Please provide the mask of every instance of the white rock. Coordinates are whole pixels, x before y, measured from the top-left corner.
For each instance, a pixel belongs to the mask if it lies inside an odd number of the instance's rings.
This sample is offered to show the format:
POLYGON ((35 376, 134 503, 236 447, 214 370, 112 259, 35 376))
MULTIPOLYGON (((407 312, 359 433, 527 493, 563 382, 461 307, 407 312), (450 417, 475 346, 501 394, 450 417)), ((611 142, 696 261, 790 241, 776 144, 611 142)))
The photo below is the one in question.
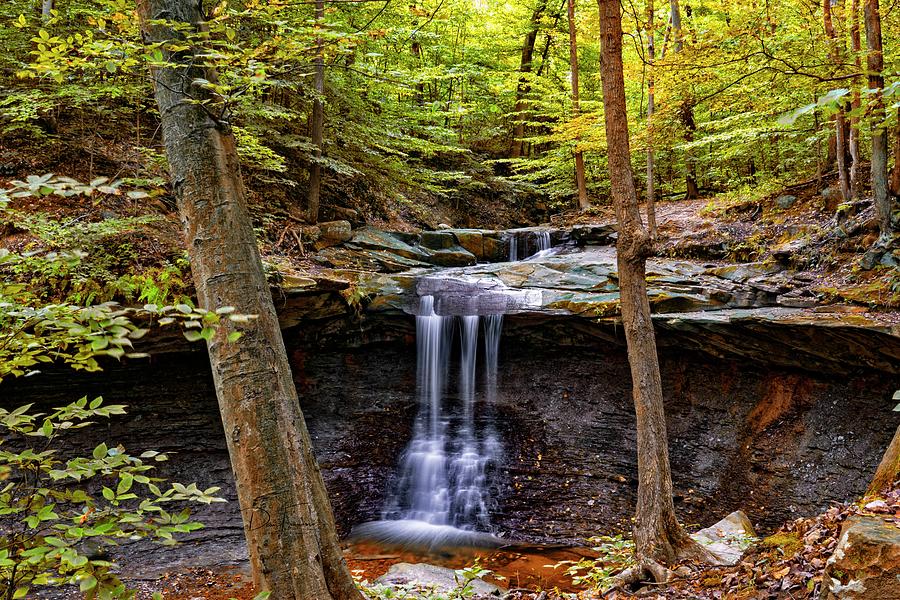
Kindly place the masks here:
MULTIPOLYGON (((376 580, 376 583, 393 587, 403 586, 410 584, 423 589, 432 589, 438 593, 448 594, 460 588, 464 578, 452 569, 424 563, 398 563, 391 566, 387 573, 376 580)), ((473 579, 469 587, 474 593, 476 598, 483 597, 500 597, 507 591, 481 579, 473 579)))
POLYGON ((746 550, 752 545, 756 538, 756 534, 747 516, 741 511, 735 511, 715 524, 709 527, 694 533, 691 537, 702 545, 714 556, 718 565, 729 566, 737 564, 746 550))

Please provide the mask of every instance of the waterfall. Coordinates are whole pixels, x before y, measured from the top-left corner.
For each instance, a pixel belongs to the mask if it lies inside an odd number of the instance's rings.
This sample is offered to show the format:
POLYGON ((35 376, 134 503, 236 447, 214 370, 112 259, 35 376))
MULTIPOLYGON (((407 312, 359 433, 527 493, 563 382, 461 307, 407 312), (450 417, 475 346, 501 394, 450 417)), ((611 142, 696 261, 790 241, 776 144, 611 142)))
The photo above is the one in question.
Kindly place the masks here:
POLYGON ((490 529, 490 509, 496 498, 492 497, 491 475, 501 455, 500 439, 491 423, 491 407, 496 396, 497 371, 502 315, 450 317, 436 314, 434 296, 421 296, 416 323, 417 349, 417 390, 419 408, 413 429, 413 436, 401 458, 398 479, 386 502, 381 521, 362 525, 354 529, 355 534, 401 544, 436 547, 454 545, 494 545, 496 538, 484 533, 490 529), (451 355, 455 330, 459 333, 458 370, 451 370, 451 355), (483 386, 479 389, 478 366, 479 358, 484 364, 483 386), (484 327, 484 350, 479 357, 479 336, 482 323, 484 327), (450 381, 452 373, 457 375, 455 381, 450 381), (482 414, 477 414, 483 404, 482 414))
POLYGON ((518 250, 517 237, 514 232, 509 238, 509 262, 514 262, 518 260, 518 250))
MULTIPOLYGON (((534 231, 525 240, 524 248, 525 254, 525 260, 547 256, 553 253, 550 231, 534 231), (528 254, 530 248, 534 248, 534 253, 528 254)), ((515 232, 511 232, 509 236, 509 262, 514 262, 518 260, 518 238, 515 232)))

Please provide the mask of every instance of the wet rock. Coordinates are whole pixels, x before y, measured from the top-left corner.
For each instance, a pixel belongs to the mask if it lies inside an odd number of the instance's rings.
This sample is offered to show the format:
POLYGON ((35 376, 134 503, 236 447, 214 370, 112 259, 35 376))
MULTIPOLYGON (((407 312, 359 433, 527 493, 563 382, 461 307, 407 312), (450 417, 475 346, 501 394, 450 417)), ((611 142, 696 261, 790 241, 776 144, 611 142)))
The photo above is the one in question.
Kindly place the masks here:
POLYGON ((455 245, 444 249, 435 250, 429 254, 427 261, 434 265, 446 267, 459 267, 468 266, 476 264, 477 260, 475 255, 460 246, 455 245))
POLYGON ((476 256, 477 260, 485 260, 484 247, 484 240, 485 234, 490 232, 482 232, 481 230, 469 229, 458 229, 452 231, 459 245, 476 256))
POLYGON ((844 525, 842 534, 832 556, 827 563, 825 573, 827 592, 823 597, 827 600, 882 600, 900 598, 900 529, 878 517, 855 516, 849 518, 844 525))
POLYGON ((615 243, 616 237, 616 228, 614 224, 588 224, 584 225, 577 225, 572 228, 571 236, 578 246, 590 245, 611 245, 615 243))
POLYGON ((482 240, 483 244, 482 260, 490 262, 498 262, 507 261, 509 254, 509 246, 508 242, 500 238, 498 233, 491 235, 484 235, 482 240))
POLYGON ((456 237, 450 230, 445 231, 426 231, 421 234, 420 238, 422 247, 434 250, 440 250, 452 248, 457 245, 457 241, 456 237))
POLYGON ((352 236, 351 224, 345 220, 322 222, 318 223, 319 234, 315 244, 317 249, 334 246, 347 241, 351 240, 352 236))
POLYGON ((402 257, 424 262, 428 262, 429 254, 421 248, 413 246, 402 240, 400 235, 390 233, 371 227, 364 227, 354 231, 349 246, 372 250, 388 252, 402 257))
MULTIPOLYGON (((410 584, 425 591, 432 590, 440 594, 450 594, 461 588, 464 579, 462 575, 451 569, 425 563, 399 563, 391 566, 387 573, 376 580, 377 583, 394 587, 405 586, 410 584)), ((473 579, 469 584, 468 588, 474 593, 475 597, 500 597, 506 590, 481 579, 473 579)), ((413 596, 408 595, 404 597, 427 597, 417 595, 413 596)))
POLYGON ((746 514, 741 511, 735 511, 715 524, 690 535, 711 553, 716 560, 717 565, 730 566, 738 563, 746 550, 752 545, 756 538, 754 529, 746 514))
POLYGON ((797 202, 798 198, 793 195, 782 195, 777 197, 775 201, 777 206, 782 209, 789 209, 797 202))
POLYGON ((754 278, 771 274, 781 270, 781 266, 775 266, 765 263, 757 262, 755 263, 748 263, 719 266, 707 269, 704 273, 735 282, 742 283, 754 278))

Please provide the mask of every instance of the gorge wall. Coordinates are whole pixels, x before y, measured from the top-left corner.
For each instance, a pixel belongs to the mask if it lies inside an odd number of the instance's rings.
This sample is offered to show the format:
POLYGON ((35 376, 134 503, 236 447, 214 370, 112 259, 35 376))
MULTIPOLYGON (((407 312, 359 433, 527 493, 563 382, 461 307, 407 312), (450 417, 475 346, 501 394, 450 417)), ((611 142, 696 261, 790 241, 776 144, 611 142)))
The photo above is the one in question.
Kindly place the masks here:
MULTIPOLYGON (((842 373, 812 372, 738 358, 718 358, 687 347, 675 332, 660 330, 660 349, 677 508, 684 523, 705 525, 741 507, 763 531, 793 517, 816 513, 833 501, 848 501, 862 491, 898 423, 889 398, 900 382, 896 374, 859 367, 842 373)), ((495 411, 505 454, 492 524, 504 537, 545 542, 577 543, 590 536, 627 528, 636 492, 635 434, 629 371, 620 332, 567 317, 544 319, 511 315, 505 319, 495 411)), ((363 331, 332 322, 285 332, 302 405, 342 532, 378 517, 400 454, 409 440, 417 407, 414 323, 411 316, 369 318, 363 331)), ((205 352, 183 348, 125 365, 111 364, 101 377, 60 370, 0 385, 4 402, 57 406, 86 394, 129 405, 129 414, 72 435, 72 450, 87 451, 101 441, 119 443, 135 453, 150 448, 175 453, 159 473, 185 483, 196 481, 201 487, 220 485, 230 502, 201 509, 196 515, 208 524, 178 556, 187 565, 241 561, 244 555, 241 522, 205 352)), ((146 549, 140 560, 152 564, 154 549, 146 549)), ((161 559, 171 568, 172 553, 161 559)))

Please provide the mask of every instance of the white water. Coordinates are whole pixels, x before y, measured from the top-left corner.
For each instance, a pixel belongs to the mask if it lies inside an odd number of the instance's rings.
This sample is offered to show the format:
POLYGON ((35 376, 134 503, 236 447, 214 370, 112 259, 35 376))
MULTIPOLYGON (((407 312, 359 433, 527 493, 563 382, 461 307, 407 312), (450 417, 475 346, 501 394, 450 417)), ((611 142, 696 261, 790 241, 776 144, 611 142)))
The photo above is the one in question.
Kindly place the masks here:
POLYGON ((436 315, 434 296, 422 296, 416 321, 417 341, 417 383, 420 406, 412 438, 401 460, 399 479, 386 504, 382 521, 356 527, 355 534, 392 542, 436 547, 443 545, 490 544, 495 538, 479 533, 490 529, 490 508, 497 499, 492 497, 490 475, 500 457, 501 451, 497 433, 484 414, 477 414, 479 397, 483 397, 489 408, 496 395, 498 354, 503 315, 449 317, 436 315), (455 329, 459 331, 459 362, 456 381, 450 382, 450 357, 455 329), (479 394, 477 367, 479 359, 479 334, 482 321, 484 325, 484 360, 483 394, 479 394), (456 390, 456 403, 449 393, 456 390))
MULTIPOLYGON (((544 257, 556 253, 556 250, 552 247, 550 231, 538 231, 532 233, 530 237, 531 244, 526 238, 524 260, 544 257), (533 254, 527 255, 529 246, 533 246, 535 250, 533 254)), ((509 262, 514 262, 519 260, 518 255, 518 238, 515 233, 511 233, 509 240, 509 262)))

